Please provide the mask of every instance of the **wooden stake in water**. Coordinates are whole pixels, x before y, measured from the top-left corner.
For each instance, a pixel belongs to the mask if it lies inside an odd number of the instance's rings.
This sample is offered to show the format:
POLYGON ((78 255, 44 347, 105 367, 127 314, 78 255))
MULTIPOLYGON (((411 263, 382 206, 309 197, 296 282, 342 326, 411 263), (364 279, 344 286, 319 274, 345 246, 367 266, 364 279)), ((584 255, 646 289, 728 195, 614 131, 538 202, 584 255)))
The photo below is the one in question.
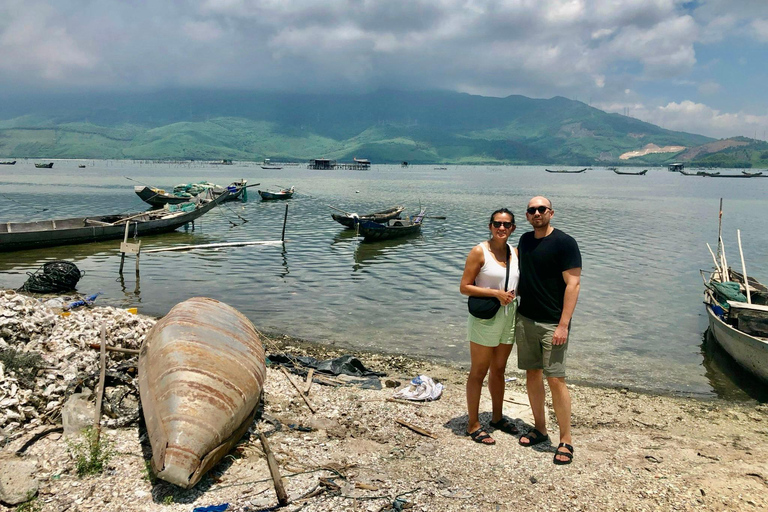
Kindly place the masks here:
POLYGON ((750 288, 748 282, 748 278, 746 270, 744 257, 742 247, 740 234, 740 230, 737 229, 737 237, 742 267, 742 271, 744 279, 744 284, 746 291, 747 302, 751 305, 751 297, 750 288))
POLYGON ((286 204, 285 207, 285 212, 283 225, 282 230, 281 241, 284 242, 285 240, 285 232, 287 220, 288 210, 288 204, 286 204))

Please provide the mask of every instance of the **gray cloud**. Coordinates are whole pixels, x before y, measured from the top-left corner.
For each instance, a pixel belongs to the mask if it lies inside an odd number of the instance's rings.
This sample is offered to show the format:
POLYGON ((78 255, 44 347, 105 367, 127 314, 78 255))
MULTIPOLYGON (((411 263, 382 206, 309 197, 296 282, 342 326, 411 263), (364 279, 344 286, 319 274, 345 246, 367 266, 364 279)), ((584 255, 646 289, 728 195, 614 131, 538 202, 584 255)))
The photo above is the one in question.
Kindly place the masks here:
MULTIPOLYGON (((500 96, 516 93, 539 98, 560 95, 616 105, 627 100, 625 91, 651 80, 685 79, 697 65, 695 45, 719 42, 738 26, 757 41, 768 41, 768 5, 762 1, 703 0, 695 4, 681 0, 414 0, 408 2, 377 0, 131 0, 5 0, 0 6, 0 72, 4 74, 3 89, 145 89, 174 86, 273 89, 300 91, 369 90, 378 88, 445 89, 500 96)), ((710 86, 701 88, 709 94, 717 91, 710 86)))

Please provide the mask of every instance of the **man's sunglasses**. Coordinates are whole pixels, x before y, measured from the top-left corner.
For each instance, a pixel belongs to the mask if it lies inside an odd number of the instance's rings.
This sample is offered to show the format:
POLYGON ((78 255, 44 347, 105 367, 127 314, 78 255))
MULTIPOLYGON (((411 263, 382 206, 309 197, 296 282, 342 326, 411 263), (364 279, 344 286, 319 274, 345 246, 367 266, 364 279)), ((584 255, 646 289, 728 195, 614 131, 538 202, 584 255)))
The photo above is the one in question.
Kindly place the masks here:
POLYGON ((508 229, 512 227, 513 223, 509 221, 492 221, 492 223, 493 227, 498 228, 503 227, 508 229))
POLYGON ((537 212, 541 214, 544 214, 547 210, 551 209, 549 207, 545 206, 541 205, 543 206, 533 207, 528 207, 526 211, 529 215, 533 215, 537 212))

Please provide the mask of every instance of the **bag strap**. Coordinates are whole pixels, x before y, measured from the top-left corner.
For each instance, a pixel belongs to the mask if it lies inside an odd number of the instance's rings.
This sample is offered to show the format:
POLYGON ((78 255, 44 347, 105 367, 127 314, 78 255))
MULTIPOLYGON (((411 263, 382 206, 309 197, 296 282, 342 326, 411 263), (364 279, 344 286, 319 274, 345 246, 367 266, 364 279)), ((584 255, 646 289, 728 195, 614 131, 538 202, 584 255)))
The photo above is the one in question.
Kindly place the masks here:
POLYGON ((510 248, 508 244, 505 244, 507 253, 506 275, 504 289, 506 293, 509 279, 509 275, 510 269, 509 269, 511 262, 511 252, 510 248))

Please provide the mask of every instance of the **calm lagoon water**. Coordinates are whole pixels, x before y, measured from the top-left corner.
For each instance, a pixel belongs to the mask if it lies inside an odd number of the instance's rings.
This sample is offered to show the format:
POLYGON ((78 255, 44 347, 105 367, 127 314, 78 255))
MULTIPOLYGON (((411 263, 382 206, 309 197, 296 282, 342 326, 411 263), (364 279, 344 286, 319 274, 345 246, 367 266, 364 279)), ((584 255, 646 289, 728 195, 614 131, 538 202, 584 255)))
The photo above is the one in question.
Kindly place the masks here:
POLYGON ((326 344, 468 362, 468 348, 465 340, 466 300, 458 290, 466 254, 486 236, 489 212, 505 205, 519 217, 513 240, 529 229, 522 211, 531 195, 544 194, 553 200, 555 224, 579 241, 585 263, 569 352, 569 373, 575 381, 700 396, 720 395, 737 399, 749 396, 734 385, 719 354, 703 347, 703 336, 708 322, 702 305, 702 270, 713 266, 705 244, 716 247, 719 197, 724 199, 723 235, 732 266, 740 265, 735 230, 740 229, 748 274, 768 282, 768 178, 735 180, 689 177, 654 168, 646 176, 623 176, 596 167, 582 174, 547 174, 542 166, 374 166, 371 171, 310 171, 302 167, 262 170, 259 165, 147 164, 132 161, 56 161, 53 169, 35 169, 31 160, 0 167, 0 222, 143 211, 144 205, 132 191, 137 182, 170 189, 175 183, 208 180, 221 184, 242 178, 262 185, 251 190, 248 203, 227 203, 196 222, 195 230, 142 238, 142 250, 173 245, 279 239, 286 205, 289 205, 285 246, 254 246, 141 255, 139 283, 134 274, 134 259, 128 256, 124 280, 119 279, 119 241, 0 254, 0 287, 17 288, 43 263, 60 258, 75 262, 85 273, 77 291, 86 294, 102 291, 98 304, 138 308, 142 313, 163 316, 175 303, 200 294, 219 299, 243 311, 261 331, 280 332, 326 344), (352 233, 331 220, 328 204, 358 214, 403 204, 411 214, 426 206, 429 214, 447 219, 426 219, 421 237, 363 245, 352 233), (261 202, 254 189, 295 185, 297 194, 288 202, 261 202))

